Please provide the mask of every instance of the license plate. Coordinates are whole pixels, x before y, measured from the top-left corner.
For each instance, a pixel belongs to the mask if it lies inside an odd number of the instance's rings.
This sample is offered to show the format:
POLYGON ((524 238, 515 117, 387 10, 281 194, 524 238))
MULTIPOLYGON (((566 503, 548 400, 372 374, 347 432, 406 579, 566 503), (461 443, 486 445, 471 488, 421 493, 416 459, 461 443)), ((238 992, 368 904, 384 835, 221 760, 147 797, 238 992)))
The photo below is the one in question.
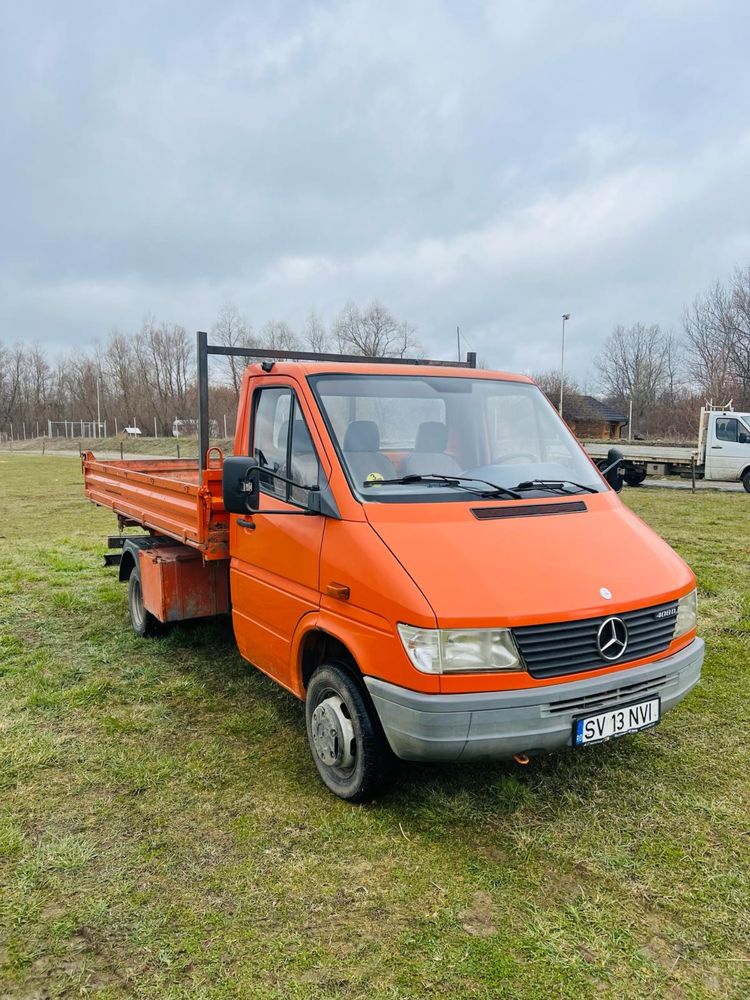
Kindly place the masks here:
POLYGON ((660 699, 656 697, 636 704, 618 708, 576 720, 573 725, 573 742, 576 747, 605 741, 609 739, 649 728, 657 724, 660 718, 660 699))

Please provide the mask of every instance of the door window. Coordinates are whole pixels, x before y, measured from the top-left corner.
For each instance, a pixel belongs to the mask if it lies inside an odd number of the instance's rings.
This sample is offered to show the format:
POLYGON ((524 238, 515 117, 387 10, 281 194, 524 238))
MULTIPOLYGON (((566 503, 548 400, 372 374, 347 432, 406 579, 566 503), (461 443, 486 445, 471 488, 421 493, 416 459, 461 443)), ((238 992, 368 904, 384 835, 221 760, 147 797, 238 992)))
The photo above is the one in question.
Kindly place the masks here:
MULTIPOLYGON (((269 387, 259 391, 256 404, 253 426, 253 437, 252 454, 261 468, 286 476, 289 421, 292 399, 292 391, 287 387, 269 387)), ((261 476, 260 485, 262 491, 286 499, 286 484, 270 476, 261 476)))
POLYGON ((258 390, 253 427, 252 455, 261 467, 294 482, 289 484, 273 477, 261 475, 260 486, 262 491, 290 502, 307 506, 308 490, 319 487, 320 467, 310 434, 295 395, 290 388, 282 387, 270 387, 258 390))
POLYGON ((735 418, 719 418, 716 422, 716 436, 718 440, 736 443, 738 440, 738 420, 735 418))

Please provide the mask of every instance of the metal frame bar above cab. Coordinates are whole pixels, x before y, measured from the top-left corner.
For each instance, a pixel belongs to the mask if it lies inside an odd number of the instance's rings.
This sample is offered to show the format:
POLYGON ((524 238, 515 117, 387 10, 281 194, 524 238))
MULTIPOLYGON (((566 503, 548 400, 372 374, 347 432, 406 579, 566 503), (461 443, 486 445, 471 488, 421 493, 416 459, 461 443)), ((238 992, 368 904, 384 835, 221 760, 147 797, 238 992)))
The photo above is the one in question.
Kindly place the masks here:
POLYGON ((278 350, 230 347, 208 344, 208 334, 204 331, 197 331, 198 422, 199 452, 199 467, 201 475, 207 467, 207 453, 209 448, 208 381, 208 356, 240 357, 260 361, 289 360, 293 361, 336 362, 369 364, 431 366, 476 369, 476 352, 468 352, 465 362, 394 357, 370 357, 354 355, 288 350, 278 350))
POLYGON ((208 359, 209 347, 207 340, 208 334, 204 331, 198 331, 197 337, 198 426, 198 457, 200 482, 203 486, 203 473, 207 466, 207 454, 209 446, 209 413, 208 359))

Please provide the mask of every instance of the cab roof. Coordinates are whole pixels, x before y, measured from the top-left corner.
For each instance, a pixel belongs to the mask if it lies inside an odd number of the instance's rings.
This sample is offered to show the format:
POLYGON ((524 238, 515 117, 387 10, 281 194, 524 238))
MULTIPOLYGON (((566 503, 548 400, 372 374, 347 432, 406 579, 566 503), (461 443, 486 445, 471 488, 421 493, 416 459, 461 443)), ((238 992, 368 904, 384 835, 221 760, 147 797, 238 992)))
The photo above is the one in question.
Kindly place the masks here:
POLYGON ((253 376, 280 375, 295 377, 326 374, 384 376, 410 376, 451 377, 510 381, 533 383, 533 378, 520 374, 444 364, 384 362, 380 363, 364 362, 308 361, 296 361, 280 360, 271 362, 270 358, 268 362, 250 364, 248 368, 253 376))

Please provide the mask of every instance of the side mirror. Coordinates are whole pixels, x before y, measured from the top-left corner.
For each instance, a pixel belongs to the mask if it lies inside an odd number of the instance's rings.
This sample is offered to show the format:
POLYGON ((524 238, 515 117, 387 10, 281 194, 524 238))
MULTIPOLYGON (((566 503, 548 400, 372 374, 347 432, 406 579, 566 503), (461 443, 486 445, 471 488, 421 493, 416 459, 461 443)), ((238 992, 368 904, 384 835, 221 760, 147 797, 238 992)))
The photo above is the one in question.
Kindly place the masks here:
POLYGON ((256 459, 245 456, 235 456, 224 459, 222 481, 223 504, 227 512, 237 514, 252 514, 258 512, 270 515, 310 515, 317 514, 337 519, 341 517, 327 481, 323 480, 320 487, 305 487, 265 467, 259 466, 256 459), (300 509, 293 510, 269 509, 260 511, 261 482, 267 488, 272 481, 288 484, 293 490, 292 502, 300 509))
POLYGON ((258 509, 259 491, 259 479, 260 471, 255 458, 246 456, 235 456, 225 458, 222 469, 222 489, 224 509, 230 513, 245 514, 258 509))
POLYGON ((601 470, 602 474, 610 486, 617 492, 622 491, 624 480, 624 470, 622 464, 624 457, 623 453, 617 448, 610 448, 607 455, 606 466, 601 470))

